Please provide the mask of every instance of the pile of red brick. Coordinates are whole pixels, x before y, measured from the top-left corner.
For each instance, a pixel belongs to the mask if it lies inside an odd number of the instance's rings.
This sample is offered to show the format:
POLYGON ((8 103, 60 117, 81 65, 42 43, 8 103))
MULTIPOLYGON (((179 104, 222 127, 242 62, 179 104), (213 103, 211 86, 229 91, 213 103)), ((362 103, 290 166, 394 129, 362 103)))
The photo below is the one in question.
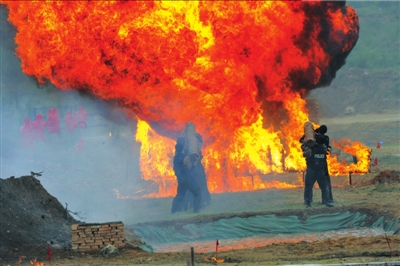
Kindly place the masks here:
POLYGON ((72 246, 72 250, 83 251, 92 250, 96 249, 100 249, 110 244, 116 247, 120 247, 125 246, 124 229, 124 224, 121 222, 111 222, 107 223, 102 223, 80 224, 74 224, 71 226, 72 246))

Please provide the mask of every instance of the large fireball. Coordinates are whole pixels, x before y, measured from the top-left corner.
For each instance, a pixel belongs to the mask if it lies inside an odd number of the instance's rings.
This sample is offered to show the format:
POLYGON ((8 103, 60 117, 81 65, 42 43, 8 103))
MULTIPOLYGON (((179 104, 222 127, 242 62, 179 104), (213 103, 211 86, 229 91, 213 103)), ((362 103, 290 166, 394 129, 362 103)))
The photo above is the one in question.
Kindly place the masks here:
MULTIPOLYGON (((134 113, 139 121, 136 139, 142 143, 141 168, 144 180, 153 180, 160 185, 157 196, 174 195, 176 186, 170 162, 175 138, 187 122, 192 121, 205 141, 204 158, 210 192, 250 190, 268 186, 259 178, 262 174, 304 169, 305 165, 298 140, 303 133, 303 123, 309 120, 304 97, 309 90, 329 84, 358 40, 359 27, 356 12, 343 2, 291 1, 54 1, 48 2, 2 1, 9 9, 9 21, 15 25, 18 31, 16 38, 18 57, 22 60, 22 72, 36 77, 41 84, 48 81, 63 90, 85 90, 102 99, 116 100, 134 113)), ((350 169, 354 172, 365 172, 369 162, 362 161, 350 169)), ((277 181, 273 186, 283 187, 291 186, 277 181)), ((341 173, 351 168, 342 165, 341 173)))

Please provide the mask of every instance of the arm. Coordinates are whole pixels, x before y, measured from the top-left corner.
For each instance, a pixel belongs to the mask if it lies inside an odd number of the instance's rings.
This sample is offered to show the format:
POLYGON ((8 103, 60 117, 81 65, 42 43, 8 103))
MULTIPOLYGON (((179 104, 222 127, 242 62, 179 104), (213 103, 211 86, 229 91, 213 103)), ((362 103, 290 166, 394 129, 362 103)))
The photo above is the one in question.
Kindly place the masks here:
POLYGON ((330 154, 331 148, 330 144, 329 146, 330 139, 329 141, 329 136, 325 135, 324 134, 325 140, 325 144, 327 148, 327 154, 330 154))

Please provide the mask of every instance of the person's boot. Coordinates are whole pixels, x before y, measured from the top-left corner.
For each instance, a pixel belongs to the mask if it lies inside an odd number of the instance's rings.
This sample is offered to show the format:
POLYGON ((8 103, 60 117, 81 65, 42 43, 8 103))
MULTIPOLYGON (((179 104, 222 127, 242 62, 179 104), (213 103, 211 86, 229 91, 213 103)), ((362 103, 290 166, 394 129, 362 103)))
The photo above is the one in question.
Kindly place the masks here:
POLYGON ((328 201, 327 203, 326 201, 326 206, 329 207, 334 207, 334 205, 332 201, 328 201))
POLYGON ((311 208, 312 207, 311 202, 304 202, 304 203, 306 207, 307 208, 311 208))

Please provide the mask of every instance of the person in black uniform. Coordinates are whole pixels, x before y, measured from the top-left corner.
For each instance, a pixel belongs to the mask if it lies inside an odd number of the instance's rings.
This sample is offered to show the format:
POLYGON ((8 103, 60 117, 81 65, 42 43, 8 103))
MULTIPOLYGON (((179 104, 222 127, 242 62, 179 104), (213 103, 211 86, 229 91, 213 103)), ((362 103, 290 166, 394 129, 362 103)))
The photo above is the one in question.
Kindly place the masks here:
MULTIPOLYGON (((325 125, 321 125, 320 127, 315 130, 316 134, 319 134, 319 136, 323 136, 325 138, 325 142, 324 143, 327 148, 327 153, 329 156, 331 148, 329 141, 330 143, 329 137, 330 136, 326 135, 327 130, 327 126, 325 125)), ((328 187, 328 191, 327 198, 326 196, 327 201, 332 203, 334 202, 333 197, 332 190, 331 181, 328 169, 328 164, 326 164, 326 170, 325 168, 326 176, 326 182, 328 187)), ((322 200, 322 204, 326 205, 326 203, 323 196, 322 200)))
POLYGON ((317 135, 315 146, 309 147, 309 151, 306 153, 306 159, 307 169, 305 179, 304 199, 304 203, 306 207, 310 207, 313 200, 313 187, 316 181, 320 184, 320 188, 325 201, 327 207, 333 207, 333 204, 327 200, 328 190, 327 182, 326 177, 326 166, 327 162, 326 160, 327 148, 325 145, 325 137, 317 135))
POLYGON ((194 176, 195 166, 193 166, 189 169, 185 164, 185 160, 188 160, 188 156, 185 152, 184 145, 184 139, 179 137, 175 146, 175 155, 173 161, 173 167, 178 183, 177 195, 174 197, 171 210, 172 214, 182 210, 183 201, 184 201, 186 193, 189 191, 193 194, 193 212, 196 213, 200 211, 201 205, 200 207, 201 200, 200 185, 199 187, 198 182, 194 176))
MULTIPOLYGON (((328 164, 326 164, 326 170, 325 168, 326 176, 326 183, 328 187, 328 189, 321 189, 321 193, 322 203, 324 206, 328 202, 332 203, 333 205, 333 198, 332 191, 331 182, 328 169, 328 164), (328 192, 327 196, 325 193, 328 192)), ((324 143, 327 148, 327 154, 330 154, 331 145, 330 147, 329 143, 329 136, 325 135, 327 131, 327 126, 322 124, 319 128, 315 129, 315 133, 316 137, 321 137, 321 142, 323 137, 324 139, 324 143)), ((300 140, 300 143, 302 143, 303 156, 306 157, 310 156, 311 150, 304 142, 304 138, 305 136, 303 135, 300 140)), ((318 186, 321 188, 324 185, 320 183, 320 179, 317 179, 318 186)))

